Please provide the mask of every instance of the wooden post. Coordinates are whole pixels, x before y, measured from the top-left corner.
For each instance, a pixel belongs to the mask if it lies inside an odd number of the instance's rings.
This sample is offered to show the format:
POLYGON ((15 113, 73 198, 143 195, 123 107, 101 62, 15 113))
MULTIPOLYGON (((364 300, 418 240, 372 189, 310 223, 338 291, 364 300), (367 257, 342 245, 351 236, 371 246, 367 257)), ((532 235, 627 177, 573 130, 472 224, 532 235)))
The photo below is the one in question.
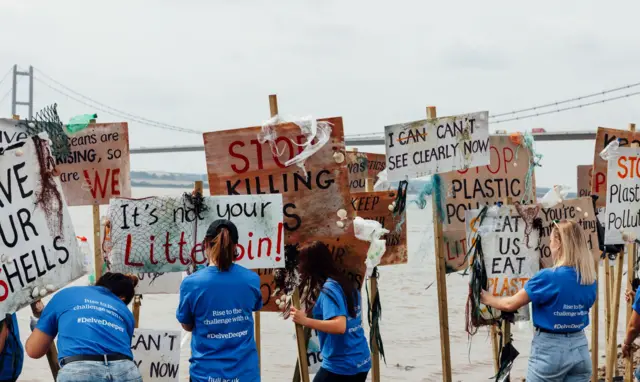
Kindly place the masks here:
MULTIPOLYGON (((307 346, 304 329, 302 325, 295 324, 295 328, 297 344, 298 356, 298 363, 300 378, 300 382, 309 382, 309 377, 307 355, 307 346)), ((298 289, 296 288, 294 291, 292 299, 293 306, 297 309, 301 309, 300 298, 298 289)))
MULTIPOLYGON (((54 381, 56 380, 60 367, 58 361, 58 354, 56 344, 55 342, 52 342, 49 349, 46 354, 47 360, 49 364, 52 374, 54 381)), ((37 310, 36 307, 37 301, 31 304, 32 315, 33 314, 35 318, 40 318, 42 312, 37 310)))
MULTIPOLYGON (((449 330, 448 317, 447 287, 446 284, 446 265, 442 246, 443 240, 443 228, 438 211, 438 202, 435 191, 432 195, 432 212, 434 224, 434 239, 435 247, 436 275, 440 332, 443 382, 452 382, 449 330)), ((426 108, 427 115, 427 119, 433 119, 437 118, 436 107, 430 106, 426 108)))
POLYGON ((134 328, 139 328, 139 318, 140 312, 141 300, 142 296, 138 294, 134 296, 133 305, 134 326, 134 328))
MULTIPOLYGON (((627 246, 627 290, 632 290, 632 284, 635 274, 635 265, 637 253, 637 245, 634 243, 627 246)), ((625 381, 632 382, 633 380, 633 352, 625 361, 625 381)), ((626 324, 628 328, 631 319, 632 313, 632 306, 633 300, 626 303, 626 324)), ((628 129, 634 133, 636 129, 635 124, 630 124, 628 129)))
POLYGON ((598 324, 599 316, 599 311, 598 313, 599 305, 598 301, 599 299, 599 284, 598 280, 600 279, 599 272, 600 272, 599 261, 596 259, 595 264, 597 276, 596 281, 596 298, 594 304, 592 308, 592 318, 591 323, 592 327, 591 340, 591 347, 592 373, 591 382, 598 382, 598 366, 599 362, 598 355, 599 351, 598 347, 599 335, 599 322, 598 324))
POLYGON ((611 381, 616 372, 617 364, 617 332, 619 315, 620 301, 621 285, 623 272, 624 256, 624 251, 618 254, 614 286, 611 297, 613 311, 609 323, 609 340, 606 361, 606 381, 611 381))
MULTIPOLYGON (((380 358, 378 345, 374 338, 370 338, 371 347, 371 351, 372 369, 371 368, 373 382, 380 382, 380 358)), ((372 274, 368 281, 369 285, 369 298, 372 305, 377 296, 377 292, 378 288, 377 283, 377 278, 375 274, 372 274)), ((366 178, 365 183, 365 192, 373 192, 374 178, 366 178)))
MULTIPOLYGON (((501 348, 505 348, 503 347, 510 342, 511 332, 511 326, 509 321, 503 319, 502 324, 502 339, 501 348)), ((504 205, 509 206, 512 204, 512 197, 508 197, 503 200, 504 205)))
MULTIPOLYGON (((605 304, 604 308, 605 318, 605 348, 608 349, 609 347, 609 330, 611 310, 611 285, 610 281, 611 277, 611 272, 610 261, 608 255, 609 254, 605 254, 604 262, 605 280, 605 304)), ((606 356, 606 350, 605 353, 606 356)))
POLYGON ((500 345, 498 340, 497 331, 496 324, 492 325, 490 331, 491 339, 494 364, 495 373, 497 374, 499 371, 500 366, 499 355, 500 350, 499 347, 500 345))

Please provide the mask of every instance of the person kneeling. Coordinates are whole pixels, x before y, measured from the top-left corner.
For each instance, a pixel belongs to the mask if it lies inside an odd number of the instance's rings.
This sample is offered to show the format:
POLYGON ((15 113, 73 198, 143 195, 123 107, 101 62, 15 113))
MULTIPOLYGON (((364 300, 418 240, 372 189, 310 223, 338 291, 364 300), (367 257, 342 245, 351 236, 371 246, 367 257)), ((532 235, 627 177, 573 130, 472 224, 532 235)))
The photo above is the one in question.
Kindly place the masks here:
POLYGON ((108 272, 103 275, 94 286, 81 286, 65 288, 56 293, 45 308, 39 320, 32 319, 32 332, 25 345, 25 352, 32 358, 40 358, 46 354, 57 334, 58 358, 61 368, 57 378, 57 382, 94 381, 142 381, 141 375, 133 360, 131 345, 134 328, 134 318, 127 306, 133 299, 135 287, 138 281, 136 277, 122 274, 108 272))

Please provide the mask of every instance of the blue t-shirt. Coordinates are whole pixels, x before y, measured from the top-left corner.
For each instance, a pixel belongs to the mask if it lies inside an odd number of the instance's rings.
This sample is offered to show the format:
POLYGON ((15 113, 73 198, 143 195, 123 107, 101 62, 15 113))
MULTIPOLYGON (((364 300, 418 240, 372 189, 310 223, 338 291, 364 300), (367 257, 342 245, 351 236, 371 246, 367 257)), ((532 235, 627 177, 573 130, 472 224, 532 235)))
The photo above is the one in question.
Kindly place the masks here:
POLYGON ((580 285, 575 267, 561 266, 562 267, 544 269, 540 271, 525 284, 524 288, 532 303, 532 314, 534 326, 553 332, 577 332, 584 329, 589 323, 589 311, 596 299, 596 283, 589 285, 580 285))
POLYGON ((362 324, 362 316, 360 298, 360 292, 357 293, 356 306, 357 313, 355 318, 349 315, 345 294, 340 285, 334 279, 328 279, 323 286, 312 312, 313 318, 320 320, 328 320, 341 316, 346 316, 346 332, 342 334, 330 334, 318 331, 318 337, 320 345, 322 358, 322 368, 337 375, 353 375, 364 372, 369 371, 371 367, 371 356, 362 324))
POLYGON ((638 293, 639 291, 637 291, 635 295, 634 302, 633 300, 632 308, 636 313, 640 314, 640 293, 638 293))
POLYGON ((9 322, 5 322, 4 325, 10 325, 11 329, 8 333, 3 350, 0 354, 1 363, 0 366, 0 380, 10 380, 14 377, 17 378, 21 373, 23 365, 24 353, 23 347, 21 343, 16 313, 11 315, 11 319, 9 322))
POLYGON ((58 349, 58 361, 67 356, 88 355, 121 354, 133 358, 131 347, 131 342, 134 330, 134 318, 132 313, 122 301, 109 290, 100 286, 76 286, 63 289, 56 293, 46 306, 37 324, 36 328, 48 335, 54 337, 58 335, 57 345, 58 349))
POLYGON ((191 342, 190 377, 193 382, 216 380, 238 380, 242 382, 259 382, 260 378, 258 354, 254 337, 254 328, 252 312, 260 310, 262 306, 262 296, 259 277, 256 273, 234 263, 227 272, 221 272, 216 266, 209 266, 186 277, 181 284, 179 305, 176 314, 177 319, 180 323, 193 326, 191 342))

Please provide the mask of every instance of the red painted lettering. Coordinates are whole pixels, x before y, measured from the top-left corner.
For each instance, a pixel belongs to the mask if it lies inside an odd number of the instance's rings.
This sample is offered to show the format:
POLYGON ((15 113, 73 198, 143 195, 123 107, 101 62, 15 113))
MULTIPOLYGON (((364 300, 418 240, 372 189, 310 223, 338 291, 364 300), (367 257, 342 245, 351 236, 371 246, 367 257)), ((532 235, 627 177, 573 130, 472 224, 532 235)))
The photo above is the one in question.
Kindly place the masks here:
POLYGON ((241 159, 244 163, 244 167, 239 168, 234 164, 230 165, 233 171, 238 174, 246 172, 249 168, 250 163, 247 157, 241 154, 239 154, 234 151, 234 147, 237 146, 244 147, 244 143, 240 141, 233 141, 229 146, 228 151, 230 156, 236 158, 241 159))
POLYGON ((141 267, 143 266, 143 263, 139 263, 131 262, 130 259, 131 250, 132 242, 132 235, 128 233, 126 241, 125 254, 124 264, 128 266, 141 267))

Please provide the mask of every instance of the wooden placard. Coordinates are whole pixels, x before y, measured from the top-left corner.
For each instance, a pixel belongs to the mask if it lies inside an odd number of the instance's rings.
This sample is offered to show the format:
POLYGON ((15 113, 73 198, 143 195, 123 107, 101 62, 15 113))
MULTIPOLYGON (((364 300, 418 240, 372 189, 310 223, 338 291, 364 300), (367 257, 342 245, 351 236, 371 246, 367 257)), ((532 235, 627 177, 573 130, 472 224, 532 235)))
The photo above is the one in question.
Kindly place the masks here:
POLYGON ((596 217, 594 212, 592 199, 588 197, 581 198, 564 200, 564 201, 550 208, 541 208, 538 216, 542 221, 542 232, 540 236, 540 255, 541 267, 546 268, 553 266, 553 261, 549 247, 550 241, 550 234, 554 226, 553 220, 572 220, 578 223, 586 237, 588 246, 594 257, 594 261, 598 259, 601 253, 599 249, 599 244, 597 234, 596 217))
MULTIPOLYGON (((275 140, 280 150, 284 150, 282 157, 278 157, 267 142, 260 144, 257 137, 262 127, 253 127, 204 133, 204 142, 210 191, 211 195, 229 195, 279 193, 283 195, 283 206, 285 234, 285 242, 289 244, 304 244, 314 240, 321 240, 330 247, 340 268, 362 286, 365 270, 364 262, 368 243, 357 240, 354 235, 352 221, 356 214, 349 206, 351 201, 349 188, 342 117, 321 119, 331 124, 330 141, 305 161, 306 174, 296 165, 286 167, 284 163, 302 152, 302 148, 292 143, 303 144, 306 139, 301 133, 299 126, 293 123, 280 124, 273 127, 279 137, 275 140), (340 219, 337 214, 339 210, 345 210, 348 214, 341 227, 337 224, 340 219)), ((273 291, 273 270, 256 270, 261 275, 264 311, 279 311, 271 295, 273 291)))
POLYGON ((391 231, 383 237, 386 242, 386 250, 379 265, 406 264, 408 260, 406 221, 406 210, 401 214, 395 216, 389 207, 396 199, 396 191, 383 191, 379 192, 351 193, 352 207, 356 212, 357 216, 369 220, 375 220, 381 223, 384 228, 391 231))
POLYGON ((640 144, 640 132, 634 132, 627 130, 621 130, 599 127, 597 131, 594 153, 591 194, 599 197, 596 203, 597 208, 605 207, 606 203, 607 177, 607 161, 603 160, 600 156, 601 151, 605 149, 610 143, 616 139, 620 139, 620 147, 628 147, 630 143, 640 144))
MULTIPOLYGON (((443 228, 444 252, 448 272, 453 272, 466 267, 465 257, 468 249, 465 232, 465 214, 467 210, 479 209, 486 204, 493 205, 509 197, 519 202, 526 198, 525 182, 530 160, 530 153, 524 148, 518 146, 507 137, 491 136, 490 141, 490 165, 441 174, 442 190, 442 208, 444 216, 443 228)), ((530 203, 535 201, 535 175, 531 174, 531 186, 533 199, 525 202, 530 203)))
POLYGON ((349 174, 349 185, 351 193, 366 191, 366 180, 371 178, 375 182, 379 173, 385 169, 385 154, 379 154, 349 151, 351 152, 347 152, 347 166, 349 174))
POLYGON ((578 165, 577 168, 577 195, 579 198, 589 196, 591 195, 592 184, 592 179, 593 165, 578 165))

